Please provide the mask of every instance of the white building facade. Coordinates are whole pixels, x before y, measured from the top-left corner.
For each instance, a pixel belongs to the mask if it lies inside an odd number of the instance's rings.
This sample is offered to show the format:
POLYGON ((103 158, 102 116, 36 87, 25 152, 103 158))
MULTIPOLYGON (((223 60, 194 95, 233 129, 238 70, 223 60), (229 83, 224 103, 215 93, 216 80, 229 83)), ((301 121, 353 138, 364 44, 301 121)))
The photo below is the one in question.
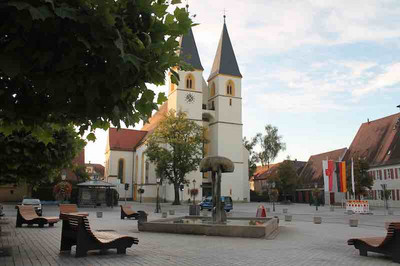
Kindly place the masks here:
MULTIPOLYGON (((242 78, 225 23, 222 32, 210 76, 207 81, 203 77, 203 69, 197 49, 192 30, 181 38, 180 42, 182 59, 193 67, 193 71, 186 71, 176 70, 181 78, 178 85, 170 82, 168 88, 168 100, 141 130, 122 129, 118 131, 114 129, 109 129, 105 157, 105 175, 107 181, 117 184, 120 197, 125 197, 138 201, 155 201, 157 193, 155 166, 147 161, 145 154, 147 136, 151 134, 165 114, 170 110, 183 111, 187 113, 187 117, 206 128, 209 142, 204 148, 204 156, 218 155, 231 159, 235 166, 235 172, 223 174, 222 180, 221 195, 231 196, 234 201, 250 201, 250 194, 248 168, 248 160, 249 154, 242 143, 242 91, 241 84, 242 78), (127 192, 124 184, 130 184, 127 192), (144 190, 143 194, 138 193, 139 188, 144 190)), ((193 186, 193 179, 200 192, 196 200, 200 200, 205 196, 211 195, 211 174, 195 171, 188 174, 186 178, 190 183, 189 187, 185 186, 180 196, 183 201, 190 198, 189 191, 193 186)), ((172 185, 165 180, 159 189, 162 200, 169 201, 174 201, 174 190, 172 185)))

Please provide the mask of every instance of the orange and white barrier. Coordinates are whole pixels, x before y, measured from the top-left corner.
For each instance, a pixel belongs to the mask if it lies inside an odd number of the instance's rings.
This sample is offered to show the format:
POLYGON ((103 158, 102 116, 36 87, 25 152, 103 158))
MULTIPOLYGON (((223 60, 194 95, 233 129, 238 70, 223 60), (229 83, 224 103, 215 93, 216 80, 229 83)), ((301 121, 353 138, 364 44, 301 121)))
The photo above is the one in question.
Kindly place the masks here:
POLYGON ((346 204, 346 211, 352 210, 354 213, 369 213, 369 202, 364 200, 348 200, 346 204))

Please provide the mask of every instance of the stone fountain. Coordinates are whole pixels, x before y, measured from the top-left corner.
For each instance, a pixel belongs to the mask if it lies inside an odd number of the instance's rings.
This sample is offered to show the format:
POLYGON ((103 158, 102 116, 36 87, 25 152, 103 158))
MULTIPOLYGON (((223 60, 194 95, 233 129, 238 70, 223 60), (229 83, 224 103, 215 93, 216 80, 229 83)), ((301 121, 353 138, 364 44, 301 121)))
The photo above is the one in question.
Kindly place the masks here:
POLYGON ((220 236, 246 237, 251 238, 274 238, 277 234, 279 220, 274 217, 268 218, 246 217, 231 217, 227 218, 221 199, 221 185, 222 173, 234 172, 234 164, 227 158, 219 156, 210 156, 204 158, 200 164, 200 171, 205 172, 212 171, 212 199, 213 205, 212 214, 212 218, 203 216, 187 216, 162 219, 144 222, 138 221, 138 227, 139 231, 163 232, 168 233, 201 235, 220 236))

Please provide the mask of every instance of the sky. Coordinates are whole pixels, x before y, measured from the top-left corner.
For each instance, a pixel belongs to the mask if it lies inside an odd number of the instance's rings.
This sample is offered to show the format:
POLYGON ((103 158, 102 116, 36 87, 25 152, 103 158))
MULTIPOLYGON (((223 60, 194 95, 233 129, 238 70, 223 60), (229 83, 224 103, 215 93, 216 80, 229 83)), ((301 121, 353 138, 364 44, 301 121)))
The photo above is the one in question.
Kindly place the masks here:
MULTIPOLYGON (((201 61, 204 68, 203 76, 207 80, 214 59, 223 24, 223 15, 225 10, 227 27, 243 79, 242 81, 243 135, 250 139, 259 132, 264 133, 265 124, 276 126, 286 145, 286 150, 280 153, 274 162, 280 162, 288 156, 292 159, 307 161, 311 155, 345 147, 349 147, 361 124, 368 120, 373 120, 399 112, 396 106, 400 104, 400 5, 399 0, 338 0, 330 1, 308 0, 191 0, 189 10, 194 17, 193 21, 200 24, 193 29, 201 61)), ((107 133, 98 129, 96 133, 97 140, 88 144, 85 151, 86 162, 103 164, 107 133)), ((167 92, 167 87, 150 87, 157 92, 167 92)), ((140 129, 142 125, 137 125, 135 129, 140 129)))

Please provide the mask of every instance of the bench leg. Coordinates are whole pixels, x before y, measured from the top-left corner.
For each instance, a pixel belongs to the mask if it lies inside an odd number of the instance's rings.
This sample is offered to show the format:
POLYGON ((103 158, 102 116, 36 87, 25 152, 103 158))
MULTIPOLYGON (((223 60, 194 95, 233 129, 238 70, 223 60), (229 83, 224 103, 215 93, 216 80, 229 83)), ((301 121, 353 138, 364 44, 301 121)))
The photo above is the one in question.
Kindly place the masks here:
POLYGON ((39 223, 39 227, 42 228, 44 227, 44 224, 43 223, 39 223))
POLYGON ((54 223, 49 223, 49 227, 53 227, 54 225, 54 223))
POLYGON ((126 254, 126 248, 117 248, 117 254, 126 254))
POLYGON ((367 255, 367 250, 361 249, 359 250, 360 256, 367 256, 368 254, 367 255))
POLYGON ((87 250, 82 248, 79 248, 78 250, 78 246, 77 244, 76 253, 75 257, 82 257, 87 256, 87 250))
POLYGON ((72 247, 72 243, 70 241, 66 240, 62 240, 61 243, 60 251, 68 251, 70 252, 72 247))

